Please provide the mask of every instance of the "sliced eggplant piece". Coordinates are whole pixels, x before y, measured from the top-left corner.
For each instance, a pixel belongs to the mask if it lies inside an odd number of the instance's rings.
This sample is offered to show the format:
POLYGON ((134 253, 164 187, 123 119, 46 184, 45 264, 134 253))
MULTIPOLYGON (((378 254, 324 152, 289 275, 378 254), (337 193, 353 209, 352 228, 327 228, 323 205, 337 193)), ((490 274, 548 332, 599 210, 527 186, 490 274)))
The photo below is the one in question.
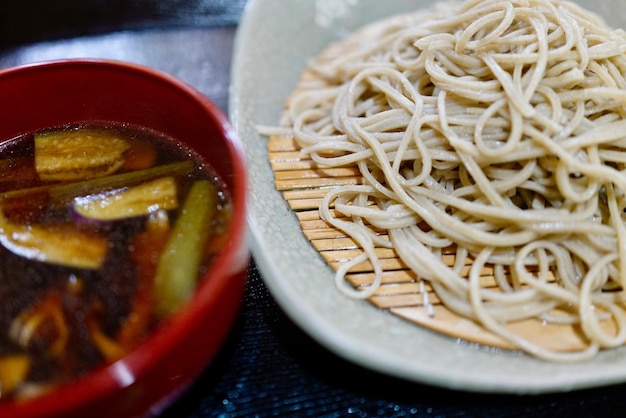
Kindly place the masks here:
POLYGON ((41 225, 20 224, 11 222, 4 217, 0 207, 0 243, 8 250, 17 255, 33 260, 72 267, 97 270, 102 265, 108 249, 108 243, 106 237, 95 233, 78 230, 70 225, 61 224, 41 225))
POLYGON ((123 154, 130 146, 129 142, 109 131, 96 129, 76 129, 74 130, 58 130, 35 134, 34 138, 35 148, 35 168, 41 180, 48 181, 68 181, 101 177, 112 174, 124 164, 123 154))
POLYGON ((164 177, 129 188, 113 190, 105 193, 75 198, 73 206, 74 212, 83 217, 95 220, 115 220, 146 215, 159 210, 169 210, 178 207, 176 182, 173 177, 164 177))

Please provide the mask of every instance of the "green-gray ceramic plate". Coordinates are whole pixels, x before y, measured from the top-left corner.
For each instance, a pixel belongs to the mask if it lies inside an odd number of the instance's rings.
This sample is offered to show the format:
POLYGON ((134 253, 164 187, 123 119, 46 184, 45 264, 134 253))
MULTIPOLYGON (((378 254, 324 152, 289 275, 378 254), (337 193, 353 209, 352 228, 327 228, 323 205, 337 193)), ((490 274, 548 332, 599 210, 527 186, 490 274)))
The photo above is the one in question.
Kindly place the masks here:
MULTIPOLYGON (((506 352, 467 344, 429 331, 371 306, 368 302, 348 299, 335 289, 332 272, 301 232, 297 219, 273 184, 273 173, 268 161, 267 140, 256 132, 257 125, 272 125, 278 122, 284 105, 309 58, 321 50, 329 41, 340 38, 359 26, 376 19, 428 5, 430 0, 250 0, 236 37, 229 108, 231 119, 245 145, 250 178, 249 187, 250 210, 248 218, 254 257, 268 287, 280 306, 302 329, 334 353, 366 368, 412 381, 466 391, 527 394, 565 391, 626 382, 626 347, 602 352, 590 362, 578 364, 552 364, 515 352, 506 352)), ((600 13, 614 26, 626 27, 626 3, 621 0, 579 1, 580 5, 600 13)))

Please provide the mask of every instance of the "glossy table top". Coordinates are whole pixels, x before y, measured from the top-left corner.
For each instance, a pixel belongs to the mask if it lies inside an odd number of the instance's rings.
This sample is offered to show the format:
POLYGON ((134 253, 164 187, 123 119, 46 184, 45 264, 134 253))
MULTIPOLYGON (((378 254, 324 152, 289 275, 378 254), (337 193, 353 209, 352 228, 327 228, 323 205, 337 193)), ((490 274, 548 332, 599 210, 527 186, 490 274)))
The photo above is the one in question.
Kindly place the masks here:
MULTIPOLYGON (((323 417, 414 417, 619 416, 626 406, 626 385, 561 394, 534 396, 483 395, 453 391, 405 382, 362 369, 332 354, 297 328, 274 301, 252 261, 247 280, 247 289, 239 319, 215 362, 183 396, 161 415, 168 418, 298 416, 323 417)), ((189 82, 226 111, 231 57, 236 25, 245 5, 245 0, 174 0, 163 2, 156 0, 66 0, 62 2, 39 0, 27 5, 0 5, 0 67, 41 60, 82 56, 121 59, 155 67, 189 82)))

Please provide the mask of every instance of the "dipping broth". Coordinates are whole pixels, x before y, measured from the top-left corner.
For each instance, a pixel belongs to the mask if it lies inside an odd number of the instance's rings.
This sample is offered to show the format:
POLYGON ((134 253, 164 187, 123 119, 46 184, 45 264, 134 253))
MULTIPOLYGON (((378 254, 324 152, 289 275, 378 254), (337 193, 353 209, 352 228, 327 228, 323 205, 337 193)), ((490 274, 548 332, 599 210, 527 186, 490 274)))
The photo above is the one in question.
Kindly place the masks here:
POLYGON ((132 126, 90 124, 64 127, 22 136, 0 144, 0 311, 0 400, 36 395, 120 358, 139 343, 191 296, 198 281, 225 242, 231 211, 228 193, 223 184, 195 153, 165 135, 132 126))

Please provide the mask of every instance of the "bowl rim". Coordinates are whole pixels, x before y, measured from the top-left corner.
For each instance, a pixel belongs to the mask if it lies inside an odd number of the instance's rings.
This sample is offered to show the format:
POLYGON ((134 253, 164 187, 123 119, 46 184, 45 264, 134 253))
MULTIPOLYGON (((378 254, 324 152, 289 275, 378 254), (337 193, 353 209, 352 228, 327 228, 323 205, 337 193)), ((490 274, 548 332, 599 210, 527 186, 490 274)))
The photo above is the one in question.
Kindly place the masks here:
POLYGON ((213 303, 222 288, 226 286, 229 277, 237 273, 236 267, 249 260, 248 234, 246 224, 247 190, 247 175, 243 144, 225 113, 212 101, 191 85, 168 73, 145 65, 119 60, 95 58, 63 58, 22 64, 0 70, 0 78, 49 67, 75 67, 79 66, 103 68, 140 74, 175 88, 197 104, 213 121, 224 140, 228 151, 228 159, 232 161, 232 178, 231 199, 234 209, 228 232, 229 239, 224 247, 231 249, 221 253, 204 275, 193 296, 181 309, 170 317, 143 341, 120 359, 107 365, 100 366, 80 377, 54 388, 50 391, 27 399, 0 401, 0 416, 31 416, 38 413, 57 414, 87 405, 132 384, 175 348, 180 337, 202 319, 204 310, 213 303))

